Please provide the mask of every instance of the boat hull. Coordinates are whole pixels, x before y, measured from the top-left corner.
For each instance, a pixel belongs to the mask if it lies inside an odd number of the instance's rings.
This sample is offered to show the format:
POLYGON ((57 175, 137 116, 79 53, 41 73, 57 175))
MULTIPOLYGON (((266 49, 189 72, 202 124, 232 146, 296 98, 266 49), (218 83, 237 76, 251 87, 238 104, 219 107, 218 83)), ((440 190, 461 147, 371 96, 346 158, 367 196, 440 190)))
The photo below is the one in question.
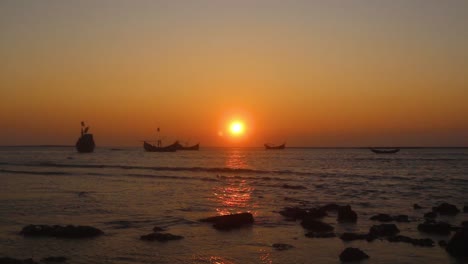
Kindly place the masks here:
POLYGON ((194 151, 198 151, 199 149, 199 143, 195 145, 191 146, 184 146, 179 143, 178 142, 177 149, 178 150, 183 150, 194 151))
POLYGON ((265 148, 265 149, 270 150, 285 149, 285 144, 280 145, 276 146, 272 146, 267 144, 264 144, 265 148))
POLYGON ((370 148, 370 149, 373 153, 380 154, 393 154, 399 152, 400 150, 399 148, 391 149, 378 149, 370 148))
POLYGON ((76 150, 81 153, 90 153, 94 151, 95 145, 94 139, 92 134, 83 134, 78 140, 76 144, 76 150))
POLYGON ((177 149, 177 142, 171 145, 164 147, 158 147, 153 145, 146 142, 144 142, 143 146, 145 151, 150 152, 175 152, 177 149))

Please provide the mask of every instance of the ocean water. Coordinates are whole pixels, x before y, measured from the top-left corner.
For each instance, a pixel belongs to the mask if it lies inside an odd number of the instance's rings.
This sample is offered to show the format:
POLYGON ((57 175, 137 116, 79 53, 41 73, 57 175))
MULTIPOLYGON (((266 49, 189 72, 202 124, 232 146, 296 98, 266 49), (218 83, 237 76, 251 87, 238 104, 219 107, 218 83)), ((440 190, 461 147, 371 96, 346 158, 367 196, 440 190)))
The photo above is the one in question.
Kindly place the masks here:
MULTIPOLYGON (((437 245, 438 240, 448 240, 451 236, 435 236, 417 232, 417 224, 423 222, 423 214, 442 202, 449 202, 461 209, 468 204, 468 149, 404 149, 393 155, 376 155, 365 149, 288 149, 276 151, 268 151, 258 148, 203 148, 199 151, 181 151, 173 153, 148 153, 139 148, 97 148, 94 154, 80 154, 70 147, 0 147, 0 256, 40 259, 49 256, 64 256, 69 259, 67 263, 339 263, 339 255, 345 247, 359 247, 371 257, 363 263, 456 263, 466 261, 453 258, 437 245), (333 225, 337 234, 348 232, 366 233, 375 222, 368 219, 376 213, 407 214, 413 222, 397 223, 402 235, 418 238, 432 238, 437 244, 432 248, 419 247, 404 243, 391 243, 384 240, 344 242, 338 238, 307 238, 299 222, 287 221, 277 212, 287 206, 315 207, 333 202, 342 205, 349 204, 358 214, 358 222, 354 224, 341 224, 336 222, 336 214, 330 213, 323 221, 333 225), (27 224, 91 225, 104 231, 105 235, 91 239, 25 238, 17 233, 27 224), (250 227, 229 231, 217 231, 210 224, 198 222, 200 218, 239 212, 252 212, 256 222, 250 227), (140 241, 139 236, 151 233, 153 226, 164 227, 168 233, 185 236, 183 240, 164 242, 140 241), (271 247, 275 242, 293 245, 292 249, 279 251, 271 247), (419 203, 425 209, 413 210, 413 203, 419 203), (297 189, 285 188, 285 185, 302 187, 297 189)), ((438 217, 456 226, 468 218, 468 214, 461 213, 454 217, 438 217)))

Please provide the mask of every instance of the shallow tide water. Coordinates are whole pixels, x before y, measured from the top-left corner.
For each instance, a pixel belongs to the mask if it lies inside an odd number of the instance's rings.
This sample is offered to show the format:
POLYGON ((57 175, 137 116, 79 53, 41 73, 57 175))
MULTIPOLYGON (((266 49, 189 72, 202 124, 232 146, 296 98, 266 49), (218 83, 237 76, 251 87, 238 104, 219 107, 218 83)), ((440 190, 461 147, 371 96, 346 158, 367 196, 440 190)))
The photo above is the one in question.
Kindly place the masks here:
MULTIPOLYGON (((363 263, 456 263, 466 261, 453 258, 437 245, 438 240, 448 240, 451 236, 436 236, 418 232, 417 224, 423 222, 423 214, 442 202, 449 202, 461 209, 468 204, 468 149, 404 149, 393 155, 377 155, 366 149, 290 149, 272 151, 256 148, 203 148, 199 151, 180 151, 173 153, 148 153, 139 148, 97 148, 94 154, 80 154, 70 147, 0 147, 0 256, 40 259, 49 256, 67 256, 69 263, 340 263, 338 256, 345 247, 359 247, 371 257, 363 263), (379 213, 410 215, 411 223, 397 223, 400 234, 416 238, 432 238, 437 244, 431 249, 403 243, 391 243, 384 240, 344 242, 338 238, 307 238, 299 222, 287 221, 277 212, 287 206, 315 207, 334 202, 341 205, 349 204, 358 214, 358 222, 354 224, 341 224, 336 222, 336 214, 331 213, 322 221, 334 225, 336 233, 351 232, 366 233, 375 222, 368 219, 379 213), (26 238, 17 234, 26 224, 69 224, 94 226, 104 231, 105 235, 91 239, 26 238), (252 226, 230 231, 218 231, 209 224, 198 222, 202 217, 250 211, 256 220, 252 226), (138 238, 151 232, 154 226, 164 227, 168 233, 185 236, 183 240, 164 242, 166 243, 142 241, 138 238), (271 245, 275 243, 287 243, 295 248, 278 252, 271 245), (419 203, 425 209, 413 210, 413 203, 419 203), (284 188, 288 186, 301 188, 284 188)), ((453 217, 438 217, 456 226, 468 218, 468 214, 461 213, 453 217)))

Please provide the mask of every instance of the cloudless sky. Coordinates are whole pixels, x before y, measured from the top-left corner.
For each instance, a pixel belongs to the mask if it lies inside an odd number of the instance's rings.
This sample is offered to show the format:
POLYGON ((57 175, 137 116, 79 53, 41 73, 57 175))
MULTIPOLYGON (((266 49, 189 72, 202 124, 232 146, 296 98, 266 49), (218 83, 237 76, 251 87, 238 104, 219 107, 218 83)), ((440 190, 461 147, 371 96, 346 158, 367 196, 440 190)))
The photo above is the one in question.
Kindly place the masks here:
POLYGON ((80 121, 85 121, 90 125, 98 146, 138 146, 141 139, 154 139, 159 126, 165 143, 178 139, 208 146, 261 146, 266 142, 281 143, 286 140, 289 146, 468 146, 468 0, 403 0, 297 1, 255 0, 225 1, 213 0, 121 1, 1 0, 0 5, 0 145, 55 144, 74 144, 79 134, 80 121), (225 129, 234 118, 245 122, 246 134, 234 139, 225 129))

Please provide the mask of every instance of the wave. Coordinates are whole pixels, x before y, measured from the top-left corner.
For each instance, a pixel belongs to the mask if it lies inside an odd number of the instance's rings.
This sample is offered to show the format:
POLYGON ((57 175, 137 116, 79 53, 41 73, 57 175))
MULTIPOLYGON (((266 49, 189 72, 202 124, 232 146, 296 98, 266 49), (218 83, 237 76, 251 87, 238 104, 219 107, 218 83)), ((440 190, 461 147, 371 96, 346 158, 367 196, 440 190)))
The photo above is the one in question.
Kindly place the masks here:
POLYGON ((242 168, 216 167, 181 167, 159 166, 155 167, 145 166, 112 165, 94 164, 62 164, 47 162, 36 164, 29 164, 7 163, 0 163, 0 165, 22 166, 31 167, 71 168, 81 168, 112 169, 135 170, 169 171, 176 172, 180 171, 191 172, 199 172, 222 173, 249 174, 285 174, 306 175, 310 175, 315 173, 306 172, 302 172, 287 170, 265 170, 242 168))
POLYGON ((397 162, 405 161, 409 162, 414 161, 426 161, 430 162, 443 161, 468 161, 468 159, 466 158, 409 158, 411 157, 405 158, 383 158, 379 156, 380 157, 364 158, 350 158, 346 160, 357 161, 399 161, 397 162))
POLYGON ((42 175, 69 175, 71 174, 67 172, 47 171, 30 171, 14 170, 0 169, 0 172, 16 174, 23 174, 42 175))
MULTIPOLYGON (((190 180, 212 182, 217 182, 225 180, 249 180, 272 181, 292 181, 280 178, 263 177, 241 176, 233 176, 217 175, 216 178, 210 177, 194 177, 186 176, 164 175, 141 174, 135 173, 130 173, 126 174, 120 174, 120 176, 124 176, 138 178, 164 179, 177 180, 190 180)), ((0 173, 20 174, 39 175, 71 175, 69 176, 78 175, 96 176, 107 177, 111 177, 116 176, 110 174, 90 172, 86 173, 75 172, 75 173, 70 172, 56 171, 30 171, 20 170, 0 169, 0 173)))

